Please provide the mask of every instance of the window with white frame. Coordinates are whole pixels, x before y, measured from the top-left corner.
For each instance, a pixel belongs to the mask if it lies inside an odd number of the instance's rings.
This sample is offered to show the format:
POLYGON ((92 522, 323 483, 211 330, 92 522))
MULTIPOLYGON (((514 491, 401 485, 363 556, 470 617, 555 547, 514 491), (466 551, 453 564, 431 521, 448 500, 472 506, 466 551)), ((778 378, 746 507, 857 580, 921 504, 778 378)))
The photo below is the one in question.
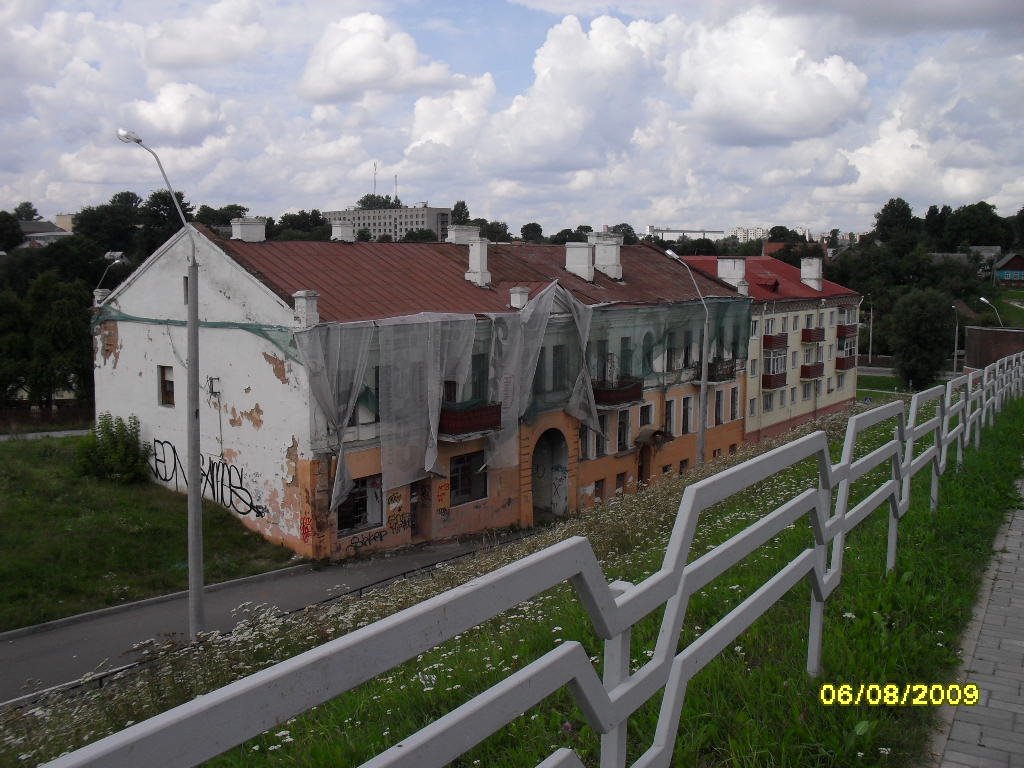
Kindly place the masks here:
POLYGON ((629 446, 630 418, 629 420, 630 413, 628 408, 618 411, 617 428, 617 451, 622 452, 628 450, 629 446))
POLYGON ((762 394, 762 411, 766 413, 773 411, 774 397, 774 391, 769 391, 762 394))
POLYGON ((749 399, 749 403, 748 416, 755 416, 757 412, 757 397, 753 397, 749 399))
POLYGON ((692 397, 685 397, 682 399, 681 414, 682 421, 680 429, 680 434, 686 434, 691 432, 692 397))
POLYGON ((765 374, 777 374, 786 372, 786 354, 785 350, 774 350, 767 353, 764 358, 764 370, 765 374))
POLYGON ((667 435, 671 436, 675 434, 674 415, 674 400, 670 399, 666 399, 665 404, 664 423, 663 428, 667 435))
POLYGON ((774 318, 769 317, 764 319, 764 331, 765 335, 773 335, 775 322, 774 318))
POLYGON ((750 369, 749 374, 752 378, 757 376, 758 366, 758 362, 756 358, 749 360, 749 367, 750 369))

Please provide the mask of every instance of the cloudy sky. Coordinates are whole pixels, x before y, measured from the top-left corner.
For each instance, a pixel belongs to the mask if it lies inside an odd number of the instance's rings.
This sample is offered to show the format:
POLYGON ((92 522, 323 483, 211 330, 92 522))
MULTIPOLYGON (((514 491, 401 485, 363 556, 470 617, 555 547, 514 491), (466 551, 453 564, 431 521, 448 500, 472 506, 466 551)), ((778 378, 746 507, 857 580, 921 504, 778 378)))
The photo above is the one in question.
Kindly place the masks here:
POLYGON ((1017 0, 794 0, 758 4, 736 0, 514 0, 296 0, 292 2, 152 0, 4 0, 0 16, 0 209, 31 199, 46 217, 104 201, 128 188, 147 196, 161 181, 149 154, 115 140, 117 126, 131 127, 158 151, 173 182, 194 204, 242 203, 255 214, 348 207, 372 188, 375 162, 378 193, 393 193, 395 174, 403 201, 448 205, 465 198, 472 215, 507 221, 512 231, 535 220, 549 233, 566 226, 630 223, 639 231, 651 224, 713 229, 774 224, 863 231, 886 199, 902 195, 921 216, 930 203, 993 202, 1004 216, 1024 207, 1024 4, 1017 0))

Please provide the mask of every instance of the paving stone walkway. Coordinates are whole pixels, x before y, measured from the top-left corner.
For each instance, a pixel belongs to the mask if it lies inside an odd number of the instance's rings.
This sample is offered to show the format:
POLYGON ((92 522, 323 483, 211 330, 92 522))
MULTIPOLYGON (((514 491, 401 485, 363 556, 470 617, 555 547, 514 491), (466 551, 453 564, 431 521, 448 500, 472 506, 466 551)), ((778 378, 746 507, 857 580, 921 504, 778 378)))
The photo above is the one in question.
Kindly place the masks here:
POLYGON ((976 706, 945 707, 940 714, 944 724, 931 747, 940 768, 1024 768, 1024 510, 1017 510, 999 532, 993 547, 993 558, 985 576, 972 621, 963 638, 963 665, 957 679, 965 683, 976 683, 982 692, 976 706))

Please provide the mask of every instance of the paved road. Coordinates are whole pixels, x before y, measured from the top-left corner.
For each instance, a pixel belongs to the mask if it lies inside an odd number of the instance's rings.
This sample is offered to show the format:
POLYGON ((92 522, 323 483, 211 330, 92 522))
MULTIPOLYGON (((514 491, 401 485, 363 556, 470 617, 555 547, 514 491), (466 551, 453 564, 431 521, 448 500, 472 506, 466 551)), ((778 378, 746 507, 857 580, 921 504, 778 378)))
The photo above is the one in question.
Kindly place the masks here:
MULTIPOLYGON (((187 633, 187 593, 183 593, 137 602, 0 634, 0 702, 74 680, 101 667, 108 669, 135 661, 129 650, 134 643, 166 635, 183 639, 187 633)), ((230 611, 244 602, 265 603, 289 612, 367 585, 474 551, 481 545, 479 539, 462 542, 438 542, 363 561, 353 561, 317 569, 310 566, 302 566, 207 587, 205 605, 208 629, 230 630, 236 625, 230 611)))

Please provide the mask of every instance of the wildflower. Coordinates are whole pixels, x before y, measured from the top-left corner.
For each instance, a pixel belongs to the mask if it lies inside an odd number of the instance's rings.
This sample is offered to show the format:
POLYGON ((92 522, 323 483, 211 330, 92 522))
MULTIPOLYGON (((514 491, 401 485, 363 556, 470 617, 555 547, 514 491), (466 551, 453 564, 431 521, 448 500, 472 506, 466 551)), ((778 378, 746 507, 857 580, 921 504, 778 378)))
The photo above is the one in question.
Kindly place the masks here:
POLYGON ((879 747, 878 749, 880 754, 884 756, 890 754, 891 750, 890 748, 886 747, 879 747))
POLYGON ((843 617, 843 618, 850 619, 856 619, 856 617, 854 613, 850 612, 844 612, 843 617))

